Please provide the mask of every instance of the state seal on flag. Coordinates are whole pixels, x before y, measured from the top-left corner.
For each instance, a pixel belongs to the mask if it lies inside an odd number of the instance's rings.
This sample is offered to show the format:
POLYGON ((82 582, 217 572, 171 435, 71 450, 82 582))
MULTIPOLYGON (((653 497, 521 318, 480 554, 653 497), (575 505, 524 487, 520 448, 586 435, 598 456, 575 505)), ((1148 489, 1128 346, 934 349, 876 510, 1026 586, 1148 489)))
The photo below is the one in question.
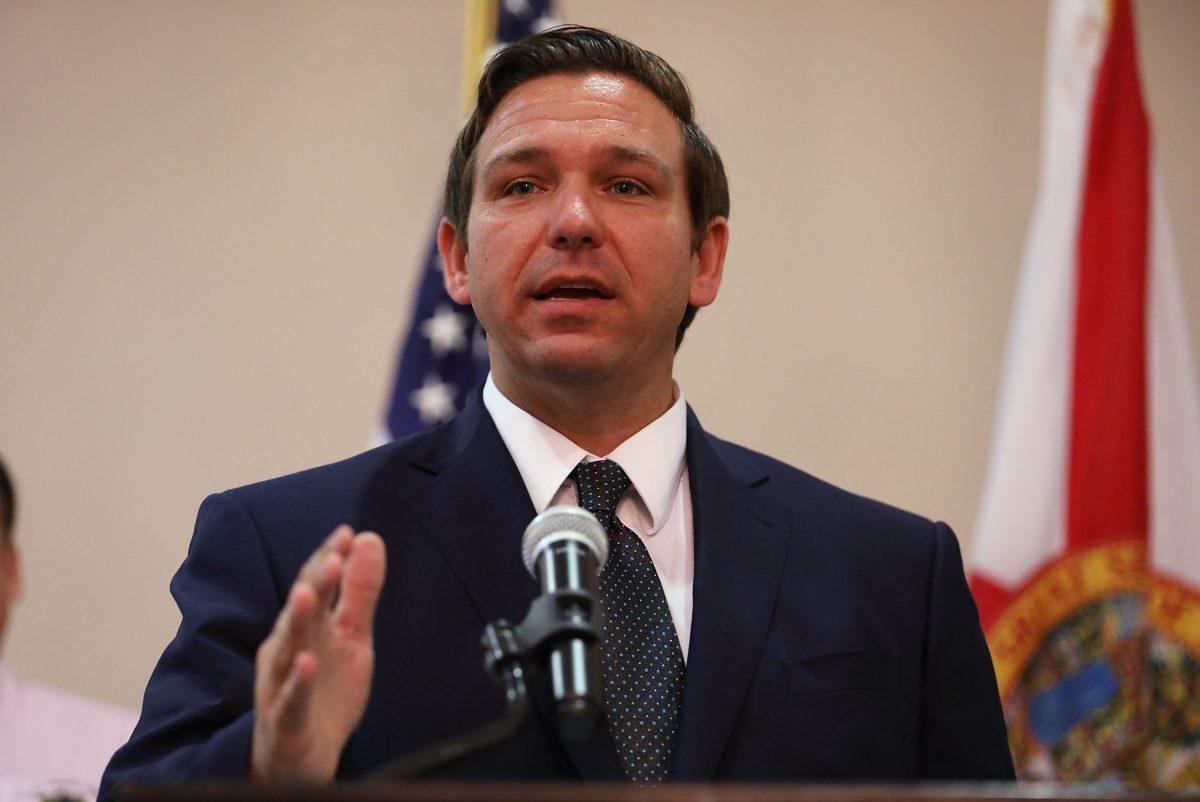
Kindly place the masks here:
POLYGON ((1052 562, 1019 593, 989 632, 1017 772, 1022 778, 1082 782, 1114 780, 1128 787, 1180 790, 1200 783, 1200 595, 1146 573, 1143 541, 1102 545, 1052 562))

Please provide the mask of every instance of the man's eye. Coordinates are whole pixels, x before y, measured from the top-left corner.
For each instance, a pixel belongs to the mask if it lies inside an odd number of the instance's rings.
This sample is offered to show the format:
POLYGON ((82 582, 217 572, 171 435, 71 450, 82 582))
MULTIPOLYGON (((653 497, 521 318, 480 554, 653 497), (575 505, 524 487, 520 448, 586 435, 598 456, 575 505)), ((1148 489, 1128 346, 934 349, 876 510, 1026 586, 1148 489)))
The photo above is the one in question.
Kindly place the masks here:
POLYGON ((537 188, 533 182, 529 181, 515 181, 505 188, 504 194, 509 195, 521 196, 533 194, 537 188))
POLYGON ((613 192, 619 195, 626 196, 635 196, 640 194, 644 194, 644 189, 638 183, 628 180, 623 180, 613 183, 612 188, 613 192))

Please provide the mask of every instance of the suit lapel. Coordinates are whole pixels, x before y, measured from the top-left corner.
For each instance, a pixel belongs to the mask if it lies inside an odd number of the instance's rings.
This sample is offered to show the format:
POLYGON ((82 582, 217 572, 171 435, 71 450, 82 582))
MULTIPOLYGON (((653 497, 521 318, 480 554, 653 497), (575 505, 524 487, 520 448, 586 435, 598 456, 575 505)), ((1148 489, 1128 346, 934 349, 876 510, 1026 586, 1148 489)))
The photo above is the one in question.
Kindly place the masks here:
POLYGON ((787 549, 787 523, 777 512, 756 503, 754 487, 768 480, 764 471, 750 462, 723 458, 689 409, 687 457, 692 505, 695 560, 691 638, 685 676, 679 738, 671 778, 686 781, 704 781, 711 778, 757 667, 772 615, 787 549))
POLYGON ((514 623, 521 621, 538 588, 519 558, 522 532, 534 515, 533 506, 517 468, 478 397, 448 427, 447 438, 411 460, 414 465, 437 475, 406 496, 405 501, 448 561, 481 615, 481 625, 503 617, 514 623))
MULTIPOLYGON (((404 499, 452 567, 479 612, 481 634, 484 624, 503 618, 514 624, 521 622, 537 592, 537 585, 522 563, 520 544, 524 529, 536 514, 520 473, 478 395, 447 429, 447 438, 412 460, 414 465, 437 476, 404 499)), ((622 780, 621 768, 608 729, 602 726, 590 741, 579 743, 561 740, 564 751, 585 780, 622 780)), ((538 712, 554 730, 555 716, 549 691, 535 684, 529 691, 538 712)))

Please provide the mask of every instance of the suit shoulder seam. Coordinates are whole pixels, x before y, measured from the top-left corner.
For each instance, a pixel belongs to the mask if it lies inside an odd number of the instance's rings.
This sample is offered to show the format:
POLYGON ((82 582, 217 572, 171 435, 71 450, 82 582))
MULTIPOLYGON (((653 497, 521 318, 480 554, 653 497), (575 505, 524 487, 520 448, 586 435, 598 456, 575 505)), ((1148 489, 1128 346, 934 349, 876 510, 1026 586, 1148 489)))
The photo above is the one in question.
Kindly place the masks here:
POLYGON ((235 490, 227 490, 217 494, 222 498, 226 499, 241 515, 247 521, 252 532, 259 550, 267 567, 271 582, 277 598, 282 606, 285 595, 282 591, 277 580, 277 567, 272 560, 270 553, 265 544, 260 526, 254 516, 238 497, 235 490))

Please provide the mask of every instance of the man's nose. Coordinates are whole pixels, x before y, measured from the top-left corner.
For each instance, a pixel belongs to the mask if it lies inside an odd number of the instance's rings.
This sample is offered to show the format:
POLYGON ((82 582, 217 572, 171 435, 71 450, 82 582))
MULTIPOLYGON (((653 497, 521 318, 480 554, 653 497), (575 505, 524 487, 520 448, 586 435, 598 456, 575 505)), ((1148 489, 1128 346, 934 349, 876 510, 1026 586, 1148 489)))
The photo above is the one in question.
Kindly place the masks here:
POLYGON ((603 225, 597 205, 598 199, 592 196, 589 186, 564 183, 560 187, 551 211, 552 216, 547 229, 548 242, 552 247, 568 249, 582 249, 599 247, 603 240, 603 225))

